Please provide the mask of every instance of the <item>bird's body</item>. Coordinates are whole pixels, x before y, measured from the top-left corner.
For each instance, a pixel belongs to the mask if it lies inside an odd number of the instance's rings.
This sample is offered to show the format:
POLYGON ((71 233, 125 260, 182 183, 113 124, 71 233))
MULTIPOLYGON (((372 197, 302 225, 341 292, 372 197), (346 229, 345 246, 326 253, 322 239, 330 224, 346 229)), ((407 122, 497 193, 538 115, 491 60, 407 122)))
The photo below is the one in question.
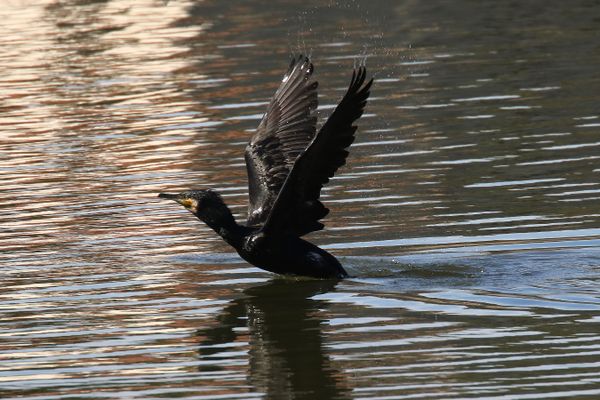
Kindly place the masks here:
POLYGON ((159 197, 176 200, 214 230, 248 262, 265 270, 281 274, 301 275, 319 278, 342 278, 348 275, 336 258, 324 250, 301 238, 305 234, 322 229, 324 225, 319 222, 329 211, 319 200, 321 188, 344 162, 348 154, 347 149, 353 141, 356 127, 351 124, 362 115, 372 81, 365 83, 366 70, 363 66, 354 72, 348 91, 321 129, 316 133, 317 83, 312 77, 313 67, 308 58, 301 56, 293 60, 279 88, 274 95, 258 128, 246 148, 245 156, 248 172, 249 196, 248 218, 246 224, 239 225, 219 195, 211 189, 189 191, 174 195, 161 193, 159 197))
POLYGON ((318 278, 343 278, 348 275, 337 259, 331 254, 311 243, 293 235, 286 235, 282 237, 266 236, 259 231, 247 236, 241 249, 238 250, 238 254, 251 264, 259 266, 265 270, 281 274, 292 275, 303 275, 318 278))

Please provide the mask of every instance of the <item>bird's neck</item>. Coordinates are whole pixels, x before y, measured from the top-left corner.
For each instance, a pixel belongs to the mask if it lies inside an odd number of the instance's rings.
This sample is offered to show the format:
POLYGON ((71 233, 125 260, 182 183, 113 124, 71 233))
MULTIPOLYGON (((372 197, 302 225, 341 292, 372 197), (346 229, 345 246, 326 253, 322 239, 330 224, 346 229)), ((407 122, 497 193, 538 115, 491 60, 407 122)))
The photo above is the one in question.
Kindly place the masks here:
POLYGON ((225 212, 221 213, 218 215, 211 216, 210 218, 199 218, 202 220, 220 236, 229 244, 235 248, 241 245, 244 234, 244 227, 239 225, 235 220, 229 209, 227 207, 225 212))

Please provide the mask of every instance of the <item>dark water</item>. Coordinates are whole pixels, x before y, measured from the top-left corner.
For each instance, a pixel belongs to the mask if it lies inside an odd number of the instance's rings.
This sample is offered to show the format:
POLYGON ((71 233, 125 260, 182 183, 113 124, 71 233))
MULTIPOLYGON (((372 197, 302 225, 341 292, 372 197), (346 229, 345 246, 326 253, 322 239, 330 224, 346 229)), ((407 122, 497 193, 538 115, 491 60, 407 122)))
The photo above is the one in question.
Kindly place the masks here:
POLYGON ((27 1, 7 0, 0 9, 0 275, 0 397, 26 399, 532 399, 600 398, 600 1, 373 1, 331 2, 100 0, 27 1), (299 52, 311 53, 320 83, 322 116, 326 116, 343 92, 353 66, 364 60, 377 81, 348 164, 323 192, 331 212, 325 229, 309 238, 336 254, 355 277, 340 283, 278 278, 241 262, 224 244, 183 210, 155 198, 159 191, 212 187, 222 192, 240 220, 245 217, 246 181, 242 151, 292 55, 299 52))

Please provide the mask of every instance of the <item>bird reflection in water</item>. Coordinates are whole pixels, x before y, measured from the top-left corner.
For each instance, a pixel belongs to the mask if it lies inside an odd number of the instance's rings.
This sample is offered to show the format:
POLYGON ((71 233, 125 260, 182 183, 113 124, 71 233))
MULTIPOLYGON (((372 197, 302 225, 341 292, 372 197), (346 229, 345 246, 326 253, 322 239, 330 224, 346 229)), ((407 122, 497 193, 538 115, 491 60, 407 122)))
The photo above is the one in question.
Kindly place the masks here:
MULTIPOLYGON (((218 318, 218 322, 214 327, 198 330, 197 334, 200 339, 199 357, 201 361, 214 359, 217 353, 224 351, 222 345, 234 343, 240 330, 235 328, 247 327, 248 331, 240 334, 249 337, 249 378, 254 390, 265 393, 265 399, 350 399, 350 390, 339 371, 332 367, 330 358, 324 353, 323 342, 321 310, 328 305, 323 301, 312 299, 316 295, 333 290, 337 282, 329 280, 300 280, 276 279, 264 284, 247 289, 242 298, 235 300, 225 308, 218 318)), ((217 368, 214 364, 209 367, 201 366, 202 371, 213 370, 217 368)))

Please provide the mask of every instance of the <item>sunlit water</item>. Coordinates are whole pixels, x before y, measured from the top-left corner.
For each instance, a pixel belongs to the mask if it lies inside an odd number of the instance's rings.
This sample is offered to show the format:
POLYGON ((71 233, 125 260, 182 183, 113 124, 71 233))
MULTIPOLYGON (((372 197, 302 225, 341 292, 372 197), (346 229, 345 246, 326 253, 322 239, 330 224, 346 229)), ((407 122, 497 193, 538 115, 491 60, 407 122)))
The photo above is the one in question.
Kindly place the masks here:
POLYGON ((215 399, 535 399, 600 397, 600 61, 598 29, 600 3, 593 1, 550 2, 290 1, 283 5, 265 1, 7 0, 0 9, 0 275, 0 397, 26 399, 156 398, 215 399), (157 192, 212 187, 222 192, 240 221, 245 218, 247 184, 242 152, 293 53, 311 53, 320 83, 321 114, 326 117, 346 88, 352 67, 364 61, 377 80, 348 163, 322 194, 331 210, 326 229, 308 237, 337 255, 354 278, 339 282, 278 278, 244 263, 210 231, 182 209, 156 199, 157 192))

